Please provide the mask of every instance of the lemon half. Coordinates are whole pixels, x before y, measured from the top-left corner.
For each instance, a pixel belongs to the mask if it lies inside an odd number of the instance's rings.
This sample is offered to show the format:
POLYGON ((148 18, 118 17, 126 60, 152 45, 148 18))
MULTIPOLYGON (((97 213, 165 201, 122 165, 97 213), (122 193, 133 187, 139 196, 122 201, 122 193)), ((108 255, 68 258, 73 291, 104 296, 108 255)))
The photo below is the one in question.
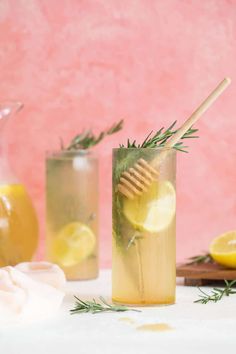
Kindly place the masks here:
POLYGON ((215 238, 210 245, 210 253, 212 258, 218 263, 227 267, 232 268, 236 268, 236 231, 231 231, 226 233, 225 233, 215 238))
POLYGON ((132 226, 141 231, 146 231, 152 233, 156 233, 166 229, 171 223, 175 215, 176 205, 176 195, 174 187, 169 181, 154 181, 150 187, 149 187, 147 192, 142 193, 142 195, 138 196, 133 199, 124 198, 124 207, 123 211, 125 216, 132 225, 132 226))
POLYGON ((67 267, 73 266, 81 262, 91 255, 94 250, 96 243, 96 238, 92 230, 85 224, 78 222, 72 222, 63 227, 60 231, 56 236, 53 242, 53 253, 55 261, 60 264, 67 267))

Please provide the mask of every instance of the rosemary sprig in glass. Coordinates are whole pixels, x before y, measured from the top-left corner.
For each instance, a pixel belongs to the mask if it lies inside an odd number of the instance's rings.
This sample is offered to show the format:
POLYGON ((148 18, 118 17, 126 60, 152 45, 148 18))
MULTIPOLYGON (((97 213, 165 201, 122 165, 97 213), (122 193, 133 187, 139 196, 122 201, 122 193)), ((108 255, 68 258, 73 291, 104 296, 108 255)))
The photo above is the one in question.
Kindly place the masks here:
POLYGON ((205 253, 207 254, 198 255, 191 257, 187 258, 189 259, 189 263, 188 261, 187 265, 201 264, 205 264, 214 263, 214 261, 209 253, 205 253))
MULTIPOLYGON (((178 121, 174 121, 169 128, 166 129, 163 127, 153 134, 153 131, 151 131, 142 143, 136 143, 136 140, 132 141, 128 140, 126 145, 122 144, 121 143, 120 148, 149 148, 164 147, 165 145, 168 141, 178 130, 179 129, 173 129, 178 121)), ((198 130, 199 129, 195 129, 191 128, 182 136, 181 140, 192 138, 198 138, 198 136, 194 135, 198 130)), ((181 142, 176 143, 173 148, 179 151, 187 153, 187 146, 183 145, 183 141, 179 141, 181 142)))
POLYGON ((213 290, 208 294, 205 292, 200 288, 199 289, 201 293, 202 294, 199 294, 200 299, 194 301, 194 303, 197 303, 206 304, 209 302, 213 302, 215 303, 221 300, 224 296, 228 296, 234 294, 236 294, 236 289, 235 291, 232 287, 236 284, 236 280, 234 280, 230 282, 226 280, 224 280, 226 286, 222 289, 218 288, 213 288, 213 290))
MULTIPOLYGON (((120 144, 120 148, 117 153, 116 169, 114 170, 113 177, 113 185, 115 186, 120 180, 122 173, 127 170, 135 164, 140 155, 138 148, 149 148, 164 147, 169 138, 179 130, 174 128, 177 122, 175 121, 166 129, 163 127, 160 129, 152 136, 153 132, 149 133, 142 143, 137 143, 135 139, 132 143, 129 138, 126 145, 120 144), (131 148, 138 149, 128 156, 124 148, 131 148)), ((122 239, 120 227, 120 222, 115 221, 123 219, 123 210, 122 212, 123 204, 122 197, 118 192, 113 199, 113 233, 115 236, 116 242, 122 247, 122 239)), ((199 130, 191 128, 182 136, 182 140, 186 139, 195 138, 199 137, 194 134, 199 130)), ((183 145, 183 142, 179 141, 174 147, 177 150, 183 152, 187 152, 187 146, 183 145)), ((147 150, 147 162, 150 158, 150 152, 151 151, 147 150)), ((126 250, 127 244, 123 246, 126 250)), ((144 157, 144 151, 143 154, 144 157)))
POLYGON ((132 309, 122 305, 112 305, 107 303, 105 299, 101 296, 99 298, 101 302, 99 303, 95 301, 95 298, 91 301, 87 301, 79 299, 77 296, 74 296, 76 300, 74 309, 69 310, 71 314, 90 313, 94 314, 104 312, 119 312, 132 311, 141 312, 141 311, 134 309, 132 309))
POLYGON ((74 150, 83 149, 83 150, 88 149, 96 145, 107 136, 111 135, 118 132, 119 131, 123 128, 123 120, 118 121, 120 122, 114 124, 109 128, 107 130, 103 131, 96 136, 96 134, 95 136, 91 130, 90 130, 83 132, 75 136, 67 147, 65 148, 64 149, 62 145, 62 149, 70 150, 74 150))

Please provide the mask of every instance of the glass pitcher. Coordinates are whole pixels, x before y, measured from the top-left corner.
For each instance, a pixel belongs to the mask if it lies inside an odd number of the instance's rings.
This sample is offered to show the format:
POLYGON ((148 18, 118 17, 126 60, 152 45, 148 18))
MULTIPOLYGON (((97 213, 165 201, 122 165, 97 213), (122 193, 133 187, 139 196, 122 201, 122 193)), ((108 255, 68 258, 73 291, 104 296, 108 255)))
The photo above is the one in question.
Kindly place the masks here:
POLYGON ((6 134, 7 123, 9 119, 22 109, 23 105, 18 102, 0 102, 0 267, 8 265, 14 265, 23 261, 30 261, 36 251, 38 239, 38 223, 35 211, 30 198, 24 186, 17 179, 12 172, 8 160, 6 134))

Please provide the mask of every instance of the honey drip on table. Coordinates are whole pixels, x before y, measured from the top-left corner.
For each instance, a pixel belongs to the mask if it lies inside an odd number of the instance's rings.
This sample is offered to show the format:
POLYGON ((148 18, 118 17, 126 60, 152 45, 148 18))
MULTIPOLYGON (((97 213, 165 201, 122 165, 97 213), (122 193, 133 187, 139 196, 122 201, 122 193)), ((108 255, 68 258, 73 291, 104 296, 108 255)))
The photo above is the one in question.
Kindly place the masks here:
POLYGON ((137 330, 148 331, 158 332, 171 330, 174 329, 167 324, 165 323, 154 323, 152 324, 146 324, 136 327, 137 330))
POLYGON ((131 324, 135 324, 135 321, 132 319, 128 317, 123 317, 118 320, 131 324))

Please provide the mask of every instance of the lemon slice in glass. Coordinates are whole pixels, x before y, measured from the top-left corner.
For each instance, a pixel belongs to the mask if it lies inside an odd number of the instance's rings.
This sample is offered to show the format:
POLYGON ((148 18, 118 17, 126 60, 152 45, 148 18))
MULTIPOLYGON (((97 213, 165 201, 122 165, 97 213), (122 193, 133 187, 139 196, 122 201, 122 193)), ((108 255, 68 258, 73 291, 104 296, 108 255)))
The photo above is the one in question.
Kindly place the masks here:
POLYGON ((210 254, 213 259, 218 263, 227 267, 232 268, 236 268, 236 231, 231 231, 221 235, 214 239, 210 245, 210 254))
POLYGON ((134 199, 124 198, 123 211, 125 216, 132 225, 134 227, 142 231, 146 231, 152 233, 156 233, 166 229, 170 224, 175 216, 176 204, 176 195, 174 187, 169 181, 154 181, 150 187, 149 187, 147 192, 145 192, 140 196, 135 197, 134 199))
POLYGON ((91 255, 94 250, 96 243, 96 238, 92 230, 85 224, 78 222, 72 222, 63 227, 59 232, 55 238, 53 242, 53 253, 55 261, 61 265, 69 267, 78 264, 84 260, 91 255))

